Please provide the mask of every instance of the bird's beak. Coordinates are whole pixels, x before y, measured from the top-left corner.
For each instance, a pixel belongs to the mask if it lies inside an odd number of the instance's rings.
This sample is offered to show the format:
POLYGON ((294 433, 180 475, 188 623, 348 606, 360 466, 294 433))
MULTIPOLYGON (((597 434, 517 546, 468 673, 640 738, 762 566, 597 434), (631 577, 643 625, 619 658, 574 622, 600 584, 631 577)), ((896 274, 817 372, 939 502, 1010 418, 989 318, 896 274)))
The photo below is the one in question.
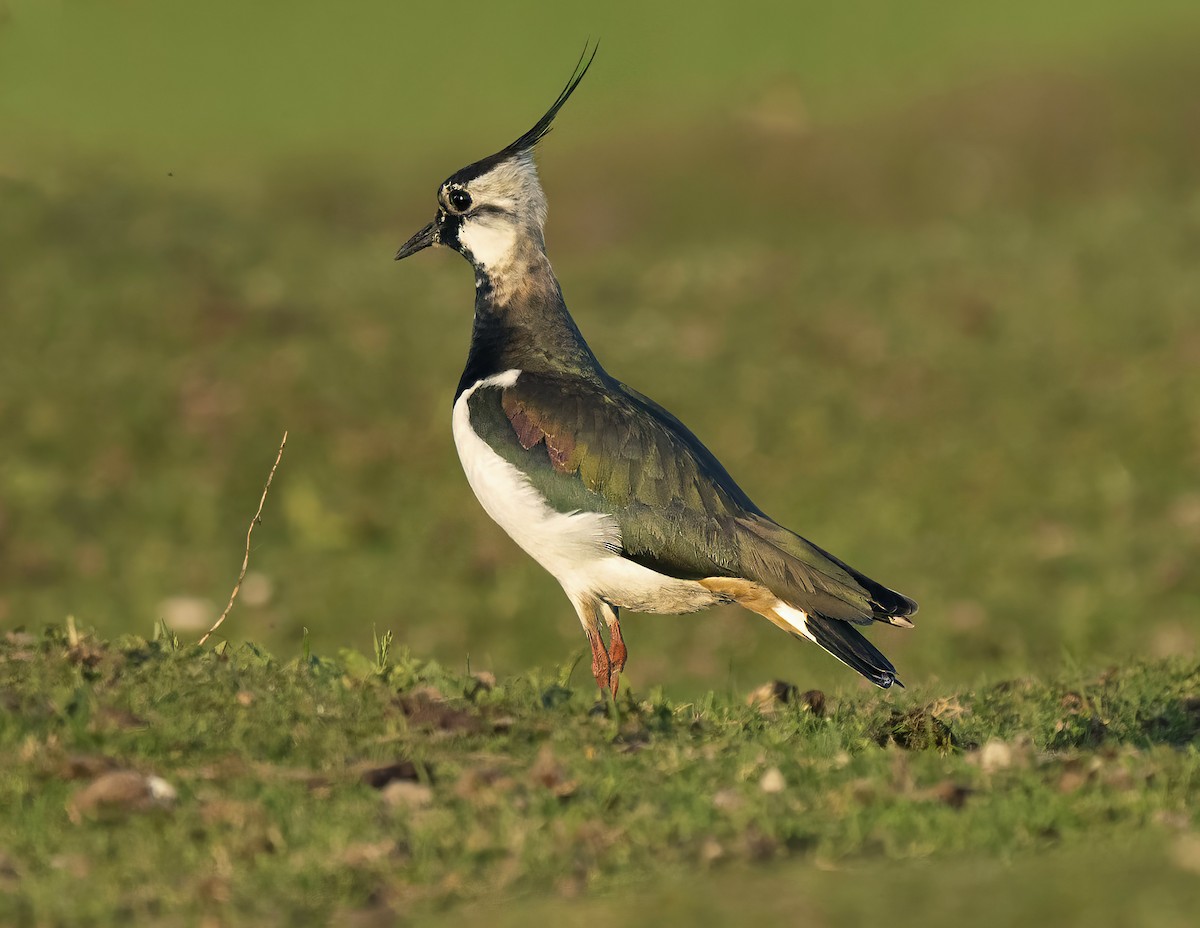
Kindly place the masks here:
POLYGON ((426 248, 439 243, 436 220, 429 223, 409 239, 398 251, 395 256, 395 260, 400 260, 410 256, 426 248))

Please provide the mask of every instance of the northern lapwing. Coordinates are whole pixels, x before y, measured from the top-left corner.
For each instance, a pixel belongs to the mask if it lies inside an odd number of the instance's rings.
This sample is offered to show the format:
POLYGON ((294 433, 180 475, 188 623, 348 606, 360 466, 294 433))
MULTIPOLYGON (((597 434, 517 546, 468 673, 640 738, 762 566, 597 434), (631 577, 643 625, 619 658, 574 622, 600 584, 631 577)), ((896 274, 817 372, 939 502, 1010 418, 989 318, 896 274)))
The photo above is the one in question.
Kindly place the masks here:
POLYGON ((544 245, 547 202, 534 164, 534 150, 593 62, 582 56, 563 91, 533 127, 499 151, 454 173, 439 186, 437 216, 398 250, 397 261, 436 244, 454 249, 471 263, 475 276, 475 309, 470 349, 453 403, 453 435, 468 482, 488 515, 522 548, 558 580, 576 610, 591 649, 594 680, 615 695, 627 656, 618 610, 677 615, 732 601, 761 615, 794 636, 810 640, 883 689, 897 682, 895 667, 856 628, 878 622, 911 629, 916 602, 880 584, 768 517, 738 486, 717 459, 677 417, 604 371, 569 313, 544 245), (600 632, 602 619, 610 634, 607 648, 600 632))

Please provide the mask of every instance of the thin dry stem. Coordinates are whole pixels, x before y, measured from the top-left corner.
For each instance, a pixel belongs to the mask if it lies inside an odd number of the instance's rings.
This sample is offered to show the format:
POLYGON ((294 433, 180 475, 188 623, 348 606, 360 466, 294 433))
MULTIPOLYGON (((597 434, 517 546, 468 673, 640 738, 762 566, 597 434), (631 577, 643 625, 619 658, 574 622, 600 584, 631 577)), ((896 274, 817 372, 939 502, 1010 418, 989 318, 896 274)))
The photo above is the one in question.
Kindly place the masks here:
POLYGON ((285 430, 279 447, 277 456, 270 470, 256 513, 251 521, 247 532, 244 558, 239 575, 228 602, 223 612, 213 625, 200 640, 198 644, 203 645, 225 620, 232 608, 245 578, 248 568, 251 546, 251 538, 254 528, 261 520, 261 516, 267 495, 286 446, 288 434, 285 430))

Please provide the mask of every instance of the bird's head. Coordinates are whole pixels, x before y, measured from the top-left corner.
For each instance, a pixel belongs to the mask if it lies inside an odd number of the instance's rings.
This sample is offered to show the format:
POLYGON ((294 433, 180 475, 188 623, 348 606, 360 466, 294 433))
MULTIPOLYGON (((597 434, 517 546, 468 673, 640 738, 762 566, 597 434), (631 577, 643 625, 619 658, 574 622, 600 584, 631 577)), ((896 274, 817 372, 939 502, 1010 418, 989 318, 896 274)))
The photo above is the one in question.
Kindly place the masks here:
POLYGON ((532 128, 501 150, 456 172, 440 185, 437 196, 438 206, 435 218, 405 243, 396 254, 397 261, 431 246, 443 245, 453 248, 465 257, 480 271, 487 273, 502 272, 524 248, 544 249, 543 229, 547 214, 546 198, 539 181, 533 156, 536 145, 549 131, 554 118, 581 81, 595 56, 595 48, 588 57, 586 47, 570 79, 554 103, 532 128))

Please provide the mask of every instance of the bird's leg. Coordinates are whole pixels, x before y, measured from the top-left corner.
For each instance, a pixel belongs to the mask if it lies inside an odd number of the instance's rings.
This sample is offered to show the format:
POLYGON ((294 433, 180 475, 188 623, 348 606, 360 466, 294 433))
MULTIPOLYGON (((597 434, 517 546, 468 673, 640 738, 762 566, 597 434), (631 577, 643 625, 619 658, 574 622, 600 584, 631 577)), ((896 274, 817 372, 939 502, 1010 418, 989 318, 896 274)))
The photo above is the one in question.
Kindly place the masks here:
POLYGON ((603 691, 610 689, 611 662, 601 634, 599 620, 601 603, 593 598, 586 600, 573 600, 576 609, 592 652, 592 671, 598 687, 603 691))
POLYGON ((619 609, 606 602, 601 602, 601 611, 604 616, 609 631, 610 681, 612 696, 618 695, 619 677, 625 665, 628 652, 622 637, 619 621, 619 609))
POLYGON ((602 692, 609 688, 611 679, 611 662, 607 651, 598 629, 587 629, 586 633, 592 652, 592 672, 598 686, 602 692))

